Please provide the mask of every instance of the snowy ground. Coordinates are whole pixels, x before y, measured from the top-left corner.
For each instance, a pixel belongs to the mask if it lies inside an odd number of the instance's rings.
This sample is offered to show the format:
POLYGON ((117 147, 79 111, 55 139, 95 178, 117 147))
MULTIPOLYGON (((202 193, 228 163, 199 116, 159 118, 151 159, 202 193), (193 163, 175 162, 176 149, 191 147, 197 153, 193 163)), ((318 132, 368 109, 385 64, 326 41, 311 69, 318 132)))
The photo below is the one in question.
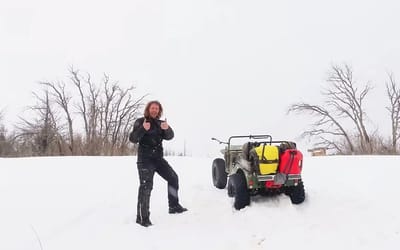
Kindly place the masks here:
POLYGON ((66 250, 185 249, 214 249, 218 250, 275 249, 398 249, 400 245, 400 204, 398 187, 400 172, 398 164, 400 157, 382 156, 361 157, 319 157, 305 159, 303 173, 307 196, 306 202, 298 206, 293 206, 287 196, 269 197, 252 197, 252 205, 240 211, 232 210, 232 200, 226 196, 226 190, 217 190, 211 185, 211 158, 166 158, 176 170, 180 178, 182 204, 190 211, 180 215, 169 215, 167 208, 166 184, 160 177, 156 176, 151 202, 151 218, 154 226, 147 228, 140 227, 135 222, 138 179, 136 170, 135 157, 89 157, 0 159, 0 250, 7 250, 66 250))

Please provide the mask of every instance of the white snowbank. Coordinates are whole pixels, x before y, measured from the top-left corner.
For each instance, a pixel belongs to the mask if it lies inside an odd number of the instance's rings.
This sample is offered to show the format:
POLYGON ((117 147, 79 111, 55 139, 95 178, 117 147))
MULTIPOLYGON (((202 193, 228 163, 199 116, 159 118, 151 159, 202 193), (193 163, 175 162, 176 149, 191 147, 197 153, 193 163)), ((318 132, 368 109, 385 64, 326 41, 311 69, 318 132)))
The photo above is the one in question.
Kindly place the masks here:
POLYGON ((388 156, 354 156, 348 157, 325 157, 305 158, 303 174, 307 197, 303 205, 293 206, 285 195, 274 197, 253 197, 251 206, 237 212, 232 207, 232 201, 226 194, 226 190, 214 189, 211 179, 211 158, 172 157, 167 159, 180 176, 180 202, 190 210, 186 214, 168 215, 166 184, 157 174, 151 200, 151 219, 154 226, 147 228, 140 227, 135 223, 138 180, 135 157, 72 157, 0 159, 0 250, 40 250, 39 238, 44 250, 83 250, 181 249, 213 249, 218 250, 273 249, 397 249, 400 245, 400 207, 398 183, 400 169, 397 165, 400 157, 388 156))

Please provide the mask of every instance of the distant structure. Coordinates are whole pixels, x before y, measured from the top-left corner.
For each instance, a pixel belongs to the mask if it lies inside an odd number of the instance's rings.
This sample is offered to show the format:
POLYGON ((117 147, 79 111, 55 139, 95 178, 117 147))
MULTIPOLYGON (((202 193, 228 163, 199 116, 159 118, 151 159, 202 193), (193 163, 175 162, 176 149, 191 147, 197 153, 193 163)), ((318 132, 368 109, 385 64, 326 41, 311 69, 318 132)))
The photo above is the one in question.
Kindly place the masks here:
POLYGON ((310 149, 307 151, 311 153, 311 156, 326 156, 326 148, 321 147, 317 148, 310 149))

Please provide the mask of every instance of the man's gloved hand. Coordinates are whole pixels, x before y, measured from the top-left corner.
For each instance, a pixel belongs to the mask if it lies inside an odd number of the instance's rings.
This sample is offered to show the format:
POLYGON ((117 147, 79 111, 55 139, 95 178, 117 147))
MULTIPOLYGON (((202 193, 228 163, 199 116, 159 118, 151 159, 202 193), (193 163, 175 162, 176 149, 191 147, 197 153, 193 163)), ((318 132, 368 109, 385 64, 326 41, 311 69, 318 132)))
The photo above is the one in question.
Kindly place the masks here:
POLYGON ((165 119, 165 121, 161 123, 161 127, 163 130, 167 130, 169 127, 168 122, 167 124, 167 119, 165 119))
POLYGON ((143 125, 144 128, 147 132, 149 130, 151 125, 150 122, 148 122, 145 118, 143 125))

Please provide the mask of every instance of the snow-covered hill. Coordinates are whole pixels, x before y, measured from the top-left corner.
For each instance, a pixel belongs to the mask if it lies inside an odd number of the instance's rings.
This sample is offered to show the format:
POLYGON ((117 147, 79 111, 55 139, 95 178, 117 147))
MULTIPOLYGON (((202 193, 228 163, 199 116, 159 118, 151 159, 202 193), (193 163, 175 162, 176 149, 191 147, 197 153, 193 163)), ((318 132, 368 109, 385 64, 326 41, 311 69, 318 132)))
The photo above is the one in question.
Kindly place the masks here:
POLYGON ((384 156, 356 156, 352 157, 325 157, 305 158, 303 173, 307 196, 305 203, 294 207, 285 195, 274 197, 253 197, 251 206, 237 212, 232 207, 232 200, 226 196, 226 190, 217 190, 211 185, 211 158, 172 157, 167 159, 176 170, 180 178, 180 194, 182 203, 190 212, 178 215, 169 215, 167 206, 166 183, 156 175, 151 201, 151 218, 154 226, 147 228, 140 227, 135 222, 138 180, 135 157, 87 157, 0 159, 0 249, 5 250, 66 250, 191 249, 239 250, 248 249, 397 249, 400 245, 400 204, 399 195, 400 157, 384 156))

